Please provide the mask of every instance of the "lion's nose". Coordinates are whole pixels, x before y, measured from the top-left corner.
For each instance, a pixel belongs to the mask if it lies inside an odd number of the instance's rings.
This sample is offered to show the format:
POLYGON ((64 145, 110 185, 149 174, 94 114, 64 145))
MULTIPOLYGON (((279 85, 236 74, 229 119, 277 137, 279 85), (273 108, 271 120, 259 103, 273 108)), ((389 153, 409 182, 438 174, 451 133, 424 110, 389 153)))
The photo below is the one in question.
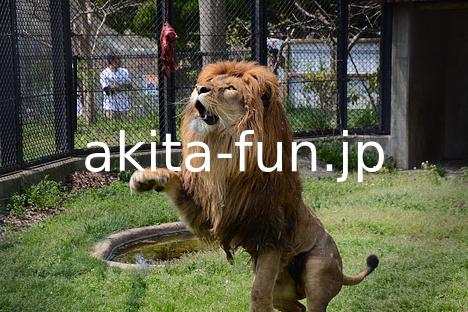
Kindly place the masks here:
POLYGON ((211 88, 205 85, 197 85, 196 88, 199 95, 210 92, 211 90, 211 88))

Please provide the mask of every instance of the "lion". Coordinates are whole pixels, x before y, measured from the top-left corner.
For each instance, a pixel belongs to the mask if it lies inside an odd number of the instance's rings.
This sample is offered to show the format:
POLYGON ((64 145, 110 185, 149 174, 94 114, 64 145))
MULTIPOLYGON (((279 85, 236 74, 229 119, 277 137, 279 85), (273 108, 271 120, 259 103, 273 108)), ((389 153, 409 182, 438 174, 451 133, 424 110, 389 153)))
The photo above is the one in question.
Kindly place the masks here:
MULTIPOLYGON (((251 311, 305 311, 305 307, 298 300, 306 298, 309 311, 326 311, 327 305, 343 286, 358 284, 378 266, 378 259, 374 254, 367 257, 367 268, 356 276, 345 275, 342 270, 342 261, 336 245, 318 218, 302 200, 302 186, 299 174, 291 169, 291 146, 293 138, 282 102, 277 78, 269 69, 252 62, 225 61, 206 66, 198 76, 197 83, 184 112, 181 129, 184 160, 191 154, 201 152, 200 147, 187 147, 190 142, 204 142, 210 149, 211 171, 190 172, 182 162, 180 173, 161 168, 134 172, 129 184, 132 193, 153 190, 165 192, 178 210, 181 218, 193 232, 201 238, 218 241, 226 253, 228 260, 232 262, 232 252, 241 247, 251 255, 255 274, 251 295, 251 311), (235 145, 244 130, 254 130, 251 142, 263 142, 263 162, 267 167, 275 164, 277 155, 276 142, 282 142, 283 171, 263 172, 258 168, 257 157, 259 150, 256 143, 245 149, 243 156, 235 145), (232 159, 220 159, 215 156, 221 153, 231 153, 232 159), (239 159, 245 157, 245 170, 239 171, 239 159)), ((201 159, 191 158, 192 167, 200 166, 201 159)))

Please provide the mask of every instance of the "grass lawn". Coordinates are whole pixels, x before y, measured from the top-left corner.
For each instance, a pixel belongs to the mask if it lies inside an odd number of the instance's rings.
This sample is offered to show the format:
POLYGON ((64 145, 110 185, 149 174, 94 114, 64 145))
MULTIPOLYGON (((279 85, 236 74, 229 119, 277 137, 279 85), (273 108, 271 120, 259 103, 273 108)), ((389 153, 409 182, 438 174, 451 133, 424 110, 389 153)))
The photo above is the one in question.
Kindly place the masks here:
MULTIPOLYGON (((5 311, 248 311, 252 275, 246 253, 236 253, 234 266, 230 266, 221 252, 206 252, 188 255, 166 267, 141 271, 126 271, 108 267, 102 262, 88 256, 93 243, 109 234, 120 230, 176 220, 175 211, 161 194, 147 193, 131 198, 126 184, 119 182, 100 190, 81 193, 67 200, 65 212, 9 238, 0 244, 0 310, 5 311)), ((380 256, 381 266, 360 285, 344 288, 330 304, 329 311, 466 311, 468 307, 468 231, 467 227, 468 181, 458 176, 436 180, 432 172, 400 172, 365 176, 365 183, 357 184, 354 176, 345 183, 337 184, 334 179, 307 179, 304 185, 306 202, 316 211, 336 241, 342 254, 345 272, 353 275, 362 269, 367 255, 373 252, 380 256)))

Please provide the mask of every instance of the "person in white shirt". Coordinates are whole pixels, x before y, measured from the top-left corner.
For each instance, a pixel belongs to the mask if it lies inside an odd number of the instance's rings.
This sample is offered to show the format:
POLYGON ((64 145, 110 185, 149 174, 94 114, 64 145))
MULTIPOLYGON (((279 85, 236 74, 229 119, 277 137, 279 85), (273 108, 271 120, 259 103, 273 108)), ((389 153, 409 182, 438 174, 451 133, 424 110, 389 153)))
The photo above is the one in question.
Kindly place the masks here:
POLYGON ((130 75, 127 69, 121 67, 121 62, 119 57, 114 54, 110 54, 107 58, 108 66, 105 70, 103 70, 100 76, 100 81, 102 89, 105 93, 104 96, 103 109, 107 117, 112 118, 117 117, 119 118, 131 109, 127 93, 128 90, 132 89, 132 85, 130 75))

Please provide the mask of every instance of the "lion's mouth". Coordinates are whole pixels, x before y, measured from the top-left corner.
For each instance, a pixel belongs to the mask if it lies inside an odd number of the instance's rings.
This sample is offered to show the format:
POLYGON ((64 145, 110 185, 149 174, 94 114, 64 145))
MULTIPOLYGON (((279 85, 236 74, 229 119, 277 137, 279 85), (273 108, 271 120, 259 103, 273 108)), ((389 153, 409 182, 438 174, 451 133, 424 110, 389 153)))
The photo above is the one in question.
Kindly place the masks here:
POLYGON ((205 107, 201 102, 197 100, 195 104, 195 108, 198 110, 200 118, 207 124, 209 125, 213 125, 217 123, 219 119, 219 117, 215 115, 208 111, 205 107))

